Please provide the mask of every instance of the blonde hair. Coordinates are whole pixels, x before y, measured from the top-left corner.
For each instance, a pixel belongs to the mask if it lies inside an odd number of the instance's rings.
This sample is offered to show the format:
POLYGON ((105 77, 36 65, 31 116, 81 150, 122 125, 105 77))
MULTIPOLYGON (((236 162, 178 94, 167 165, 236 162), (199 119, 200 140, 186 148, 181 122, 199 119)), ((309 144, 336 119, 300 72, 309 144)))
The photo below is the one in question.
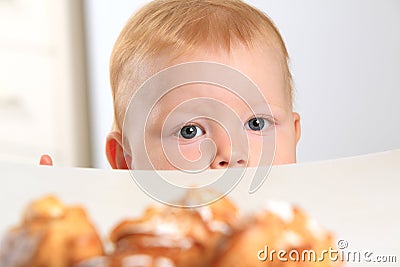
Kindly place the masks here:
POLYGON ((162 53, 167 50, 171 59, 205 45, 218 49, 224 49, 229 52, 231 46, 239 43, 251 48, 256 44, 263 46, 267 45, 275 49, 280 55, 287 84, 287 90, 291 106, 292 100, 292 81, 288 63, 288 54, 283 39, 271 20, 263 13, 257 9, 239 0, 155 0, 146 5, 130 18, 120 34, 114 46, 110 61, 110 77, 114 107, 114 130, 120 130, 126 108, 133 93, 149 76, 151 72, 155 73, 155 69, 150 72, 149 68, 162 53))

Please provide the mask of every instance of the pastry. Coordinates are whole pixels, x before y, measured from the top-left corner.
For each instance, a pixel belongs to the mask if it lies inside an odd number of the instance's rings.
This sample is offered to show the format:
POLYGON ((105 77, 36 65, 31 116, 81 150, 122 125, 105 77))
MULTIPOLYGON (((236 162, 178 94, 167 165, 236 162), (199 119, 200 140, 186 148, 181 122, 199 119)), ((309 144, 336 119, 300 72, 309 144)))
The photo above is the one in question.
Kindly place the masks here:
POLYGON ((250 216, 237 228, 235 233, 225 244, 225 246, 213 265, 215 267, 255 267, 259 266, 280 267, 316 267, 314 266, 327 267, 340 266, 339 261, 333 262, 330 260, 328 254, 322 254, 323 250, 335 249, 333 236, 305 213, 300 208, 285 202, 268 202, 266 206, 261 211, 250 216), (279 250, 283 250, 282 254, 278 255, 279 250), (315 259, 314 255, 311 251, 315 251, 315 259))
MULTIPOLYGON (((134 220, 127 220, 120 223, 112 232, 110 236, 111 241, 115 244, 115 250, 113 254, 110 258, 110 267, 137 266, 172 266, 181 267, 190 266, 194 267, 203 266, 209 266, 210 264, 217 255, 219 248, 232 233, 232 229, 237 222, 237 210, 233 203, 226 199, 222 199, 212 204, 202 207, 189 209, 165 206, 148 208, 142 217, 134 220), (135 265, 137 261, 147 263, 143 265, 135 265)), ((191 201, 187 199, 184 201, 191 201)))
POLYGON ((21 224, 9 230, 5 235, 1 243, 0 250, 0 266, 5 267, 70 267, 79 262, 85 259, 104 254, 102 242, 93 225, 89 220, 84 209, 80 207, 71 206, 67 206, 62 203, 54 196, 47 196, 31 203, 25 210, 21 224))
MULTIPOLYGON (((21 224, 8 231, 2 241, 0 249, 0 267, 189 267, 255 267, 259 266, 280 267, 341 267, 343 262, 330 260, 328 253, 322 251, 336 250, 332 234, 323 228, 298 207, 285 202, 269 202, 258 212, 245 216, 240 216, 237 208, 229 199, 223 198, 209 205, 193 208, 180 208, 162 205, 148 207, 141 217, 121 221, 112 231, 109 238, 113 249, 105 255, 101 240, 83 208, 66 206, 53 196, 48 196, 31 203, 25 210, 21 224), (286 252, 281 255, 279 251, 286 252)), ((193 206, 201 202, 213 192, 190 192, 180 203, 184 206, 193 206)))

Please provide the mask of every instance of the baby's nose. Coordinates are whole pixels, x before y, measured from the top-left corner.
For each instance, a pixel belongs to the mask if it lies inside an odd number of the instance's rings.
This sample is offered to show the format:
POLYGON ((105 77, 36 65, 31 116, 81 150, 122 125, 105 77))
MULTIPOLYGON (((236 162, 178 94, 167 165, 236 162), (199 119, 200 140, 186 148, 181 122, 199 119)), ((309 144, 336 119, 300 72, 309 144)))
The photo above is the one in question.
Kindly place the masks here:
POLYGON ((240 167, 246 167, 248 162, 248 140, 243 136, 238 136, 236 133, 236 136, 229 135, 224 132, 216 135, 213 139, 215 143, 217 151, 214 159, 210 166, 211 169, 229 168, 240 167))
POLYGON ((247 163, 247 160, 245 160, 245 157, 239 156, 238 157, 232 156, 232 158, 231 159, 227 158, 228 159, 223 158, 217 159, 215 163, 216 163, 214 168, 226 168, 231 167, 229 168, 240 167, 246 167, 247 163))

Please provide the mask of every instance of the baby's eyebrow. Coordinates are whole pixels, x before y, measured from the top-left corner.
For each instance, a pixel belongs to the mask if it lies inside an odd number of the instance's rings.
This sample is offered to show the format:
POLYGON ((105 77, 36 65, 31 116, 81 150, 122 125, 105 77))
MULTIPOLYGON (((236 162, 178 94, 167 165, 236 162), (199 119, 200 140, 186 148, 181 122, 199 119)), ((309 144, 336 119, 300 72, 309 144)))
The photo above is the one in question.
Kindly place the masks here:
POLYGON ((251 112, 251 113, 256 114, 272 115, 271 105, 268 105, 266 102, 258 101, 255 103, 250 103, 246 102, 247 109, 251 112))
POLYGON ((269 103, 258 101, 260 102, 255 103, 251 106, 249 107, 254 114, 260 114, 269 115, 275 117, 280 117, 286 115, 290 110, 289 106, 285 106, 274 103, 267 102, 269 103))
POLYGON ((288 107, 285 107, 280 105, 270 104, 271 111, 273 116, 276 117, 281 117, 286 115, 292 110, 288 107))

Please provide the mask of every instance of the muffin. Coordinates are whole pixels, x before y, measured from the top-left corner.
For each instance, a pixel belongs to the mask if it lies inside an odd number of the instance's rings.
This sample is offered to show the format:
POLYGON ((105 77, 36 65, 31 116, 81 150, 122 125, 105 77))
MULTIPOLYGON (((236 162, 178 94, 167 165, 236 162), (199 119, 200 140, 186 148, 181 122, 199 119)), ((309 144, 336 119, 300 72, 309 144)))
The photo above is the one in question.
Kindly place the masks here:
POLYGON ((100 238, 95 228, 89 219, 84 209, 77 206, 66 206, 54 196, 47 196, 31 203, 25 210, 21 223, 7 232, 2 240, 0 248, 0 266, 5 267, 70 267, 83 260, 104 254, 103 246, 100 238))
POLYGON ((315 220, 311 218, 297 206, 293 206, 285 202, 268 202, 262 210, 244 219, 230 239, 228 240, 213 264, 214 267, 254 267, 258 266, 281 267, 307 267, 322 266, 327 267, 340 266, 339 262, 332 262, 329 258, 328 254, 323 254, 323 250, 335 249, 334 243, 334 239, 331 233, 321 227, 315 220), (286 252, 279 255, 280 250, 286 252), (313 253, 310 251, 315 251, 315 258, 313 253), (324 259, 320 259, 322 254, 324 259))
MULTIPOLYGON (((202 207, 189 209, 166 206, 151 207, 146 210, 142 217, 136 219, 122 221, 112 232, 109 239, 115 244, 115 251, 109 258, 109 267, 136 266, 170 266, 181 267, 190 266, 194 267, 209 266, 216 256, 221 246, 232 233, 232 228, 236 227, 237 219, 237 210, 233 203, 226 199, 222 199, 212 204, 202 207)), ((190 201, 189 198, 183 201, 190 201)))

